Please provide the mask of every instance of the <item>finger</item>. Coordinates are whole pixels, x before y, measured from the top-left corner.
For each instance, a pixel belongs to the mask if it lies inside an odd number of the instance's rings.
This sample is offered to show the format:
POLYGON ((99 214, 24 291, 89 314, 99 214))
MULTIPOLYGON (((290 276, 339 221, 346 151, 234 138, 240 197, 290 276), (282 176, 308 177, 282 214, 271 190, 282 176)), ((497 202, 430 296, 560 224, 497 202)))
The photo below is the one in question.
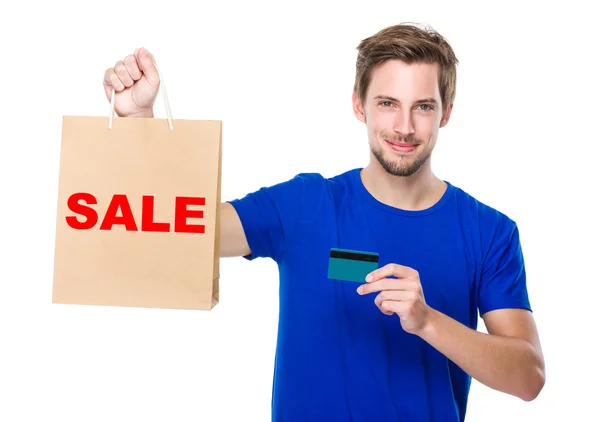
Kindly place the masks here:
POLYGON ((379 294, 375 299, 375 304, 384 314, 389 315, 393 313, 399 312, 403 312, 406 308, 399 307, 399 305, 391 303, 394 302, 403 303, 410 307, 416 298, 416 293, 407 291, 384 291, 379 294))
POLYGON ((389 291, 383 291, 379 293, 376 297, 374 301, 378 308, 382 309, 382 303, 385 301, 398 301, 411 303, 418 299, 418 294, 412 291, 394 290, 389 291))
POLYGON ((142 72, 139 67, 135 57, 132 53, 131 55, 126 56, 123 62, 128 73, 133 81, 138 81, 142 76, 142 72))
POLYGON ((113 68, 110 68, 105 71, 104 82, 105 91, 108 98, 110 99, 113 88, 117 92, 121 91, 125 88, 121 81, 116 75, 113 68))
POLYGON ((410 302, 399 301, 389 300, 384 300, 381 304, 380 309, 384 314, 388 315, 397 314, 402 317, 405 316, 410 308, 411 304, 410 302))
POLYGON ((109 100, 110 100, 113 88, 110 80, 110 76, 112 72, 114 72, 113 68, 110 68, 105 71, 103 83, 105 90, 106 95, 109 100))
POLYGON ((362 284, 357 290, 358 293, 362 295, 365 294, 382 291, 389 290, 411 290, 412 284, 410 280, 403 279, 389 278, 385 278, 373 282, 362 284))
POLYGON ((124 86, 128 88, 132 86, 134 82, 127 69, 123 61, 118 61, 115 65, 114 70, 115 74, 116 74, 124 86))
POLYGON ((143 48, 138 48, 134 54, 138 64, 138 66, 145 77, 150 86, 154 87, 158 87, 160 82, 159 75, 157 69, 154 64, 154 57, 147 49, 143 48))
POLYGON ((417 272, 409 267, 400 265, 395 263, 391 263, 384 266, 374 271, 367 275, 366 280, 368 282, 372 282, 376 281, 385 277, 393 277, 404 278, 412 276, 417 272))
POLYGON ((388 315, 394 315, 395 313, 395 312, 390 310, 384 309, 380 307, 379 308, 380 310, 383 314, 388 315))
POLYGON ((398 289, 396 282, 400 281, 398 279, 385 278, 373 282, 362 284, 357 290, 358 293, 362 295, 381 291, 394 289, 398 289))

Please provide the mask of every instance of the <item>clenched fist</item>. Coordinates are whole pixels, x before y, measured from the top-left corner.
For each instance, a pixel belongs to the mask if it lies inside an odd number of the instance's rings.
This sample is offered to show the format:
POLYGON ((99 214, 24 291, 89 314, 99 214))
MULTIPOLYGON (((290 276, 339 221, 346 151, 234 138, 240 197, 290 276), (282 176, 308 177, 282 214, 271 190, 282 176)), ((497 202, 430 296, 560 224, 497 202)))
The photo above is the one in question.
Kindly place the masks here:
POLYGON ((418 272, 411 268, 396 264, 389 264, 374 271, 367 276, 367 283, 360 286, 357 290, 360 295, 375 292, 379 292, 375 299, 375 303, 382 312, 387 315, 397 314, 404 330, 410 333, 417 334, 424 328, 432 312, 425 300, 418 272))
POLYGON ((153 106, 159 90, 160 78, 151 53, 144 48, 139 48, 132 54, 116 62, 115 66, 107 69, 104 76, 104 87, 107 98, 110 102, 112 90, 115 89, 115 113, 122 117, 153 117, 153 106))

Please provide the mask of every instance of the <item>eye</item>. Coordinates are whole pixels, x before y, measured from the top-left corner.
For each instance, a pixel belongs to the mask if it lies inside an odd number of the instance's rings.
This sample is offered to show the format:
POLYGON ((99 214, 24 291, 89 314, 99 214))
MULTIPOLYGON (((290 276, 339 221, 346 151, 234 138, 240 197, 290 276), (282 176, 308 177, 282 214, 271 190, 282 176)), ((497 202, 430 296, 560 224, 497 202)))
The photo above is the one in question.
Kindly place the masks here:
POLYGON ((382 101, 378 103, 380 104, 378 105, 380 105, 387 108, 387 107, 391 107, 393 105, 391 101, 382 101))
POLYGON ((419 106, 419 110, 424 111, 431 111, 435 109, 431 106, 427 104, 420 104, 419 106))

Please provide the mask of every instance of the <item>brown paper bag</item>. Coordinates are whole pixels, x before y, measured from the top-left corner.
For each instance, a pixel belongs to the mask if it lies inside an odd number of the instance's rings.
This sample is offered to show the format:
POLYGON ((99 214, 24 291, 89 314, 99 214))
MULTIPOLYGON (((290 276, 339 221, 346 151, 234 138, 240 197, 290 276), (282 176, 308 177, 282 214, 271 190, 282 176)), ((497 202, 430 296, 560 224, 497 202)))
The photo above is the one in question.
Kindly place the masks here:
POLYGON ((107 117, 65 116, 63 120, 55 246, 55 261, 52 303, 181 309, 212 309, 219 301, 219 216, 221 189, 221 151, 222 125, 220 121, 179 120, 151 118, 111 118, 107 117))

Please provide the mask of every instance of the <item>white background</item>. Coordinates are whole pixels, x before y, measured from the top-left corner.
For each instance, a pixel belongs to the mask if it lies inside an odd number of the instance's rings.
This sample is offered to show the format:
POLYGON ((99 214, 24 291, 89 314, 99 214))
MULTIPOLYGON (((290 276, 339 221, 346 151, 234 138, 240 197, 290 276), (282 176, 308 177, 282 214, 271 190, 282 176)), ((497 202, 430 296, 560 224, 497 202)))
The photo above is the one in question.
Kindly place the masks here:
MULTIPOLYGON (((525 1, 489 3, 425 2, 346 2, 336 8, 323 1, 290 5, 285 2, 208 2, 58 1, 5 5, 0 16, 2 97, 0 231, 0 421, 198 421, 269 420, 278 303, 276 266, 268 261, 221 260, 221 303, 211 312, 130 309, 51 305, 55 216, 62 114, 109 115, 102 85, 103 71, 141 45, 153 51, 164 75, 174 118, 224 119, 223 199, 230 199, 310 170, 330 175, 367 164, 368 152, 364 128, 353 116, 350 102, 357 42, 385 26, 404 21, 427 22, 449 39, 460 61, 457 97, 451 123, 441 131, 433 163, 435 172, 518 221, 527 265, 529 290, 543 345, 547 367, 547 384, 539 397, 530 404, 491 390, 474 381, 466 421, 589 420, 597 414, 598 354, 591 342, 597 335, 595 312, 598 289, 598 194, 597 143, 598 98, 597 33, 588 2, 569 1, 559 6, 525 1)), ((161 96, 156 107, 157 117, 166 117, 161 96)))

